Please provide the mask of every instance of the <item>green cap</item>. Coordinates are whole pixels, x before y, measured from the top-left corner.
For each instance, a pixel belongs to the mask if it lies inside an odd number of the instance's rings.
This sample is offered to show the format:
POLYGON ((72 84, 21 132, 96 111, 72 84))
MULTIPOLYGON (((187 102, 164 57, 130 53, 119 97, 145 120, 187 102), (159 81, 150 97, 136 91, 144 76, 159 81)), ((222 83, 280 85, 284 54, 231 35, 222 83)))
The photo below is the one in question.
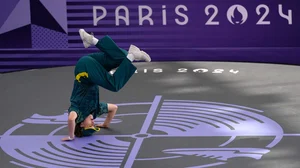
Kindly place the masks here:
POLYGON ((82 134, 84 135, 82 136, 90 136, 94 134, 95 132, 99 132, 100 130, 100 128, 98 127, 91 127, 87 128, 83 128, 82 134))

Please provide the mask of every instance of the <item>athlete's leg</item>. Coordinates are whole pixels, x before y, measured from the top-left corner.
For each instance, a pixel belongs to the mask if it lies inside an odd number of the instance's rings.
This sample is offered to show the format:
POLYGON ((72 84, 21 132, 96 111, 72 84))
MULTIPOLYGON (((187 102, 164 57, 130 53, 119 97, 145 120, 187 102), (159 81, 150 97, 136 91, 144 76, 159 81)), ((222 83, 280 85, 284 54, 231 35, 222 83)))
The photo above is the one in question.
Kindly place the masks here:
MULTIPOLYGON (((111 91, 117 92, 118 91, 124 86, 135 72, 137 68, 133 65, 129 59, 124 59, 118 68, 113 75, 109 74, 104 67, 100 64, 94 59, 90 57, 84 57, 82 61, 86 62, 85 67, 85 72, 81 71, 82 72, 78 72, 78 74, 82 74, 86 73, 85 78, 92 83, 100 86, 111 91)), ((80 83, 80 78, 78 78, 78 79, 80 83)))
POLYGON ((103 36, 105 37, 101 38, 95 46, 104 53, 105 56, 99 57, 99 54, 92 54, 91 57, 92 57, 98 61, 105 69, 109 70, 109 71, 118 67, 124 59, 126 59, 128 55, 128 53, 126 50, 119 48, 113 40, 108 36, 103 36))
POLYGON ((93 58, 94 59, 106 69, 107 72, 108 70, 108 72, 117 67, 118 67, 121 62, 121 60, 118 64, 116 63, 112 64, 107 62, 111 62, 109 57, 103 52, 95 52, 97 53, 92 53, 87 56, 89 56, 93 58))
POLYGON ((108 128, 118 109, 118 105, 102 102, 99 103, 99 108, 96 114, 95 113, 96 117, 98 117, 104 114, 107 114, 106 118, 104 122, 100 124, 96 124, 95 126, 103 128, 108 128))
POLYGON ((150 56, 145 52, 140 50, 139 48, 133 45, 131 45, 128 52, 127 51, 123 49, 118 47, 116 43, 107 35, 106 36, 100 39, 96 46, 98 48, 105 53, 113 60, 118 60, 123 59, 129 54, 133 54, 135 58, 136 61, 144 60, 145 61, 150 62, 151 60, 150 56))
MULTIPOLYGON (((120 58, 113 59, 113 58, 107 55, 107 53, 103 53, 99 52, 100 53, 93 53, 88 55, 93 58, 104 67, 107 71, 111 71, 113 69, 117 68, 126 57, 127 59, 128 54, 121 54, 124 55, 120 58)), ((126 50, 125 52, 127 52, 126 50)))
POLYGON ((101 52, 92 53, 87 56, 89 56, 93 58, 103 66, 107 71, 111 71, 113 69, 117 68, 125 58, 132 57, 128 59, 134 60, 134 59, 133 55, 129 55, 127 51, 118 47, 110 37, 106 36, 100 39, 100 40, 89 34, 84 31, 86 30, 80 29, 79 31, 81 38, 83 41, 84 45, 86 48, 92 45, 96 46, 101 52))
MULTIPOLYGON (((106 54, 103 59, 103 55, 99 55, 102 57, 98 58, 97 59, 98 54, 92 54, 95 59, 102 64, 104 64, 102 60, 105 59, 106 62, 107 60, 107 64, 117 64, 115 65, 111 65, 115 67, 122 62, 124 58, 128 57, 128 54, 132 54, 134 57, 133 59, 137 61, 144 60, 148 62, 152 61, 151 60, 150 56, 145 52, 144 51, 140 51, 136 46, 132 45, 130 47, 128 53, 126 50, 119 48, 115 42, 108 36, 105 36, 99 40, 92 35, 88 34, 84 29, 80 29, 79 32, 80 35, 86 48, 90 46, 90 45, 94 45, 100 50, 106 54)), ((105 66, 107 65, 102 65, 105 66)))

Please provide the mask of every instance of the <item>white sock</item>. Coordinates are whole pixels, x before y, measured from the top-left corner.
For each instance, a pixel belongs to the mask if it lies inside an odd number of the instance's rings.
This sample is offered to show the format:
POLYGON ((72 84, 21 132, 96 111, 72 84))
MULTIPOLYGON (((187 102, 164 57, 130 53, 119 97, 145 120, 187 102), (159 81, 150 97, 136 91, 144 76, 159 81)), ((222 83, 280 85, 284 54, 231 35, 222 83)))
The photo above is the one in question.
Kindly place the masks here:
POLYGON ((93 37, 92 43, 94 44, 92 45, 96 45, 97 44, 99 40, 97 38, 93 37))
POLYGON ((127 57, 132 63, 134 60, 134 56, 132 54, 128 54, 127 57))

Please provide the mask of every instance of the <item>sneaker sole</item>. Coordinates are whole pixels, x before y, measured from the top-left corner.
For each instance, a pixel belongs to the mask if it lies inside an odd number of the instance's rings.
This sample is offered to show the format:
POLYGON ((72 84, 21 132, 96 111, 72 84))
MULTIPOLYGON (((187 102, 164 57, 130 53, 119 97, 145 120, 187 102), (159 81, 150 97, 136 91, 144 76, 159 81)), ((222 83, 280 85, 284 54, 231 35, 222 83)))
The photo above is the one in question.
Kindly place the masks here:
POLYGON ((145 56, 146 57, 145 61, 147 62, 151 62, 151 58, 146 52, 142 51, 141 51, 145 56))

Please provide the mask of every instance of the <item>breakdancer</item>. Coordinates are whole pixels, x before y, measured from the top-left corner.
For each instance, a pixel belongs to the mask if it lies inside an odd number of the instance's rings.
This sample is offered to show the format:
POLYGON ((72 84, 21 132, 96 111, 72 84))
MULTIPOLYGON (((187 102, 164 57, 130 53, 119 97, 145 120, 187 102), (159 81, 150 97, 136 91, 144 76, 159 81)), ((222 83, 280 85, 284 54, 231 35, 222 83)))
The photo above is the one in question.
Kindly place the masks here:
POLYGON ((129 80, 135 72, 137 68, 131 63, 134 61, 143 61, 150 62, 151 58, 146 52, 142 51, 134 45, 130 45, 128 52, 125 49, 119 48, 113 40, 109 36, 105 36, 99 40, 92 35, 87 33, 83 28, 78 31, 83 42, 84 47, 87 48, 94 44, 101 52, 92 53, 81 57, 76 64, 74 72, 74 81, 73 88, 70 100, 70 105, 68 109, 68 136, 63 138, 62 141, 70 141, 77 137, 90 136, 92 135, 103 127, 108 127, 118 108, 117 105, 99 101, 99 86, 114 92, 118 92, 129 80), (102 124, 95 124, 94 119, 104 114, 108 114, 105 120, 102 124), (116 69, 113 75, 109 73, 112 69, 116 69))

